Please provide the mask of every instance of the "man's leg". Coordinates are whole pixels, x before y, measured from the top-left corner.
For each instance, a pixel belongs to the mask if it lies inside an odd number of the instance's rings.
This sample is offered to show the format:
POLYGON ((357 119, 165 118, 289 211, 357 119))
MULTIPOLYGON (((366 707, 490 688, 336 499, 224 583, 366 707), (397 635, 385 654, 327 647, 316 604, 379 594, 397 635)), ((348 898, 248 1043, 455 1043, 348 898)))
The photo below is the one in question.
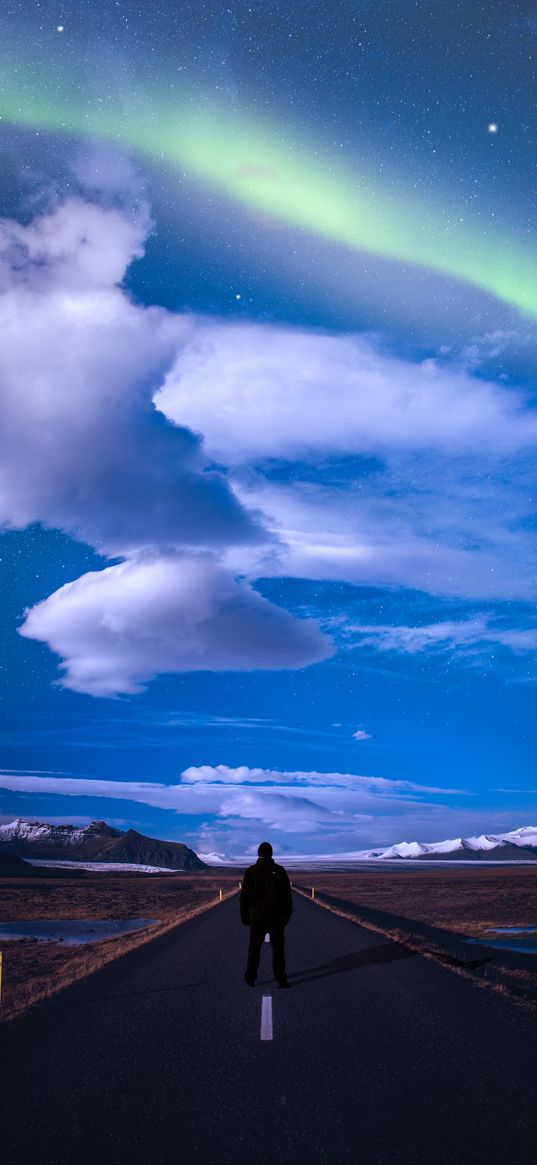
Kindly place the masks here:
POLYGON ((255 981, 259 965, 261 948, 266 931, 266 927, 264 923, 252 923, 250 927, 250 936, 246 971, 245 978, 249 978, 255 981))
POLYGON ((270 940, 272 949, 273 970, 274 976, 278 981, 285 981, 287 977, 286 971, 285 960, 284 927, 283 923, 278 922, 271 925, 269 929, 270 940))

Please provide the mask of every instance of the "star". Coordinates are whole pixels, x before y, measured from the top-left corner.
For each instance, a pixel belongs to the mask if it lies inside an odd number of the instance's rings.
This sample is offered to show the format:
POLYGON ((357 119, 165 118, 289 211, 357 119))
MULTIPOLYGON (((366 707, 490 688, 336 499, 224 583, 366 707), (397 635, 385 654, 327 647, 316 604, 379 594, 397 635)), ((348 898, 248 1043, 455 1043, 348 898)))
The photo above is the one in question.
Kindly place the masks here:
POLYGON ((64 27, 63 25, 59 25, 56 27, 56 31, 59 33, 63 33, 64 29, 64 27))
POLYGON ((488 132, 492 134, 493 134, 497 133, 498 127, 496 123, 489 123, 487 127, 488 132))

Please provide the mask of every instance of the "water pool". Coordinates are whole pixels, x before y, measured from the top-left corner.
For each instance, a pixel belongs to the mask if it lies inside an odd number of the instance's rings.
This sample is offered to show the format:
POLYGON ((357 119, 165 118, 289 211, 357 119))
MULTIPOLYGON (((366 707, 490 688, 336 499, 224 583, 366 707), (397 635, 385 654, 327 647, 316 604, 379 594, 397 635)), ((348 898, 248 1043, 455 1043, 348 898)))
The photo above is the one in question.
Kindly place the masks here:
POLYGON ((0 941, 28 940, 61 942, 67 945, 95 942, 142 929, 156 923, 157 919, 115 920, 87 920, 16 921, 0 924, 0 941))
POLYGON ((537 926, 514 926, 510 927, 495 928, 485 931, 481 939, 470 939, 464 940, 471 944, 482 944, 497 949, 516 951, 523 953, 537 954, 537 926))

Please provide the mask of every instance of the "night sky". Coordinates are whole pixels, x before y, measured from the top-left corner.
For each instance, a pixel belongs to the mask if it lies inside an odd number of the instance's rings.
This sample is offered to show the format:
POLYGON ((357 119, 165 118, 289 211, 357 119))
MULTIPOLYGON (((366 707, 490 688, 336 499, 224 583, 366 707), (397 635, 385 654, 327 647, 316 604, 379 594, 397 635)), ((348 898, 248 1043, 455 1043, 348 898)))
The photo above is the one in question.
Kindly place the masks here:
POLYGON ((537 222, 535 206, 537 16, 533 5, 351 0, 231 3, 5 2, 0 53, 1 214, 0 253, 0 549, 3 617, 0 817, 83 824, 95 818, 186 843, 202 854, 248 860, 266 837, 279 855, 351 853, 382 844, 500 832, 535 823, 536 493, 537 222))

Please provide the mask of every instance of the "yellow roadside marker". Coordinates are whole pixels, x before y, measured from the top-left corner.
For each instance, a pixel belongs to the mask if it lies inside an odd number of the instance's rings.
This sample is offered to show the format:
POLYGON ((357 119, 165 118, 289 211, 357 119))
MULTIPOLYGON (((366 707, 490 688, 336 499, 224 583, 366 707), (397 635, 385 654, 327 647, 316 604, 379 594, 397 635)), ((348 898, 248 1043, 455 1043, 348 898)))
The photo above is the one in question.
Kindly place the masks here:
POLYGON ((219 891, 219 900, 222 901, 223 899, 223 891, 221 888, 219 891))
POLYGON ((315 897, 315 889, 313 886, 311 889, 311 898, 314 899, 315 897))

